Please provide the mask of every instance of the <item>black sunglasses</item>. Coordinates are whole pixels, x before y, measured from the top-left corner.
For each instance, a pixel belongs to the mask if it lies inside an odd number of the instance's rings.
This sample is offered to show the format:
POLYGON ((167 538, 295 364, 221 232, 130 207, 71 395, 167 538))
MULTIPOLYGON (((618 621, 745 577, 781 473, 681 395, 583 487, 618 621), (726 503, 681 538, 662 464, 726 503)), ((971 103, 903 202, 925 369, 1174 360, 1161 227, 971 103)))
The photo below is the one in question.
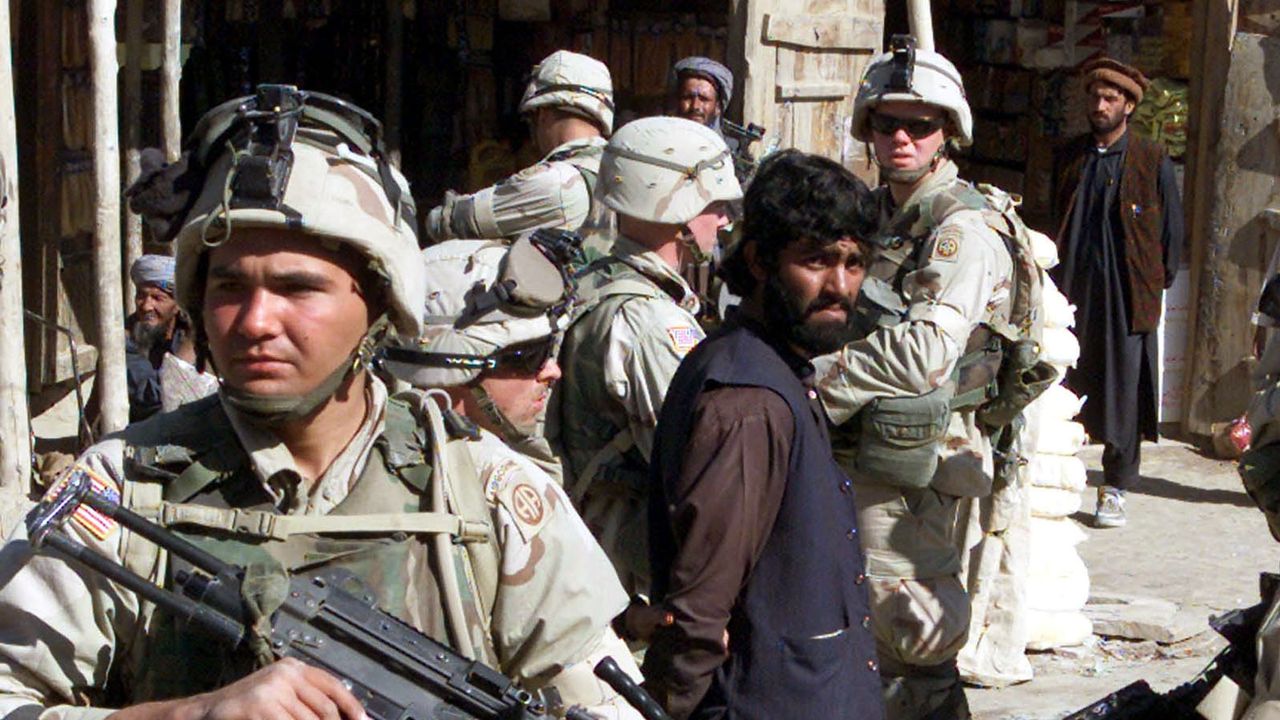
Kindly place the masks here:
POLYGON ((551 357, 555 344, 555 339, 551 337, 541 339, 511 346, 494 353, 486 358, 492 363, 491 369, 506 371, 513 374, 531 376, 536 375, 546 364, 551 357))
POLYGON ((901 118, 880 113, 872 112, 869 119, 872 130, 878 133, 886 135, 892 135, 900 129, 904 130, 912 139, 920 140, 943 128, 947 120, 943 117, 925 119, 919 118, 901 118))

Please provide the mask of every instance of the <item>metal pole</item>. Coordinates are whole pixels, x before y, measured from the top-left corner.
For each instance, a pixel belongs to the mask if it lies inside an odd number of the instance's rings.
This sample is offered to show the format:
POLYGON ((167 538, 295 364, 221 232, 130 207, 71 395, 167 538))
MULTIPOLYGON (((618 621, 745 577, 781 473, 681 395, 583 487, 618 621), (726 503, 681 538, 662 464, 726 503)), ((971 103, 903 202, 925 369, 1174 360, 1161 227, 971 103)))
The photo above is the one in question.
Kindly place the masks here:
POLYGON ((99 372, 96 381, 100 390, 102 431, 110 433, 123 428, 128 424, 128 403, 125 364, 125 341, 122 291, 120 202, 121 196, 117 82, 118 66, 114 20, 116 0, 89 0, 89 38, 93 94, 92 124, 95 183, 95 220, 94 253, 98 318, 99 372))
POLYGON ((930 0, 908 0, 908 15, 910 32, 916 39, 917 48, 928 50, 935 50, 933 27, 930 6, 930 0))
POLYGON ((181 74, 182 6, 181 0, 163 0, 163 50, 161 84, 162 146, 168 162, 176 161, 179 157, 181 145, 180 102, 179 93, 181 74))
MULTIPOLYGON (((122 104, 126 154, 125 175, 125 185, 134 183, 140 173, 140 152, 142 143, 141 122, 142 95, 141 90, 144 11, 145 0, 126 0, 126 21, 125 30, 126 62, 123 89, 124 95, 122 104)), ((125 207, 125 236, 123 278, 123 308, 126 316, 133 311, 133 299, 135 291, 128 271, 142 253, 142 218, 125 207)))
POLYGON ((5 409, 0 414, 0 493, 11 498, 25 498, 30 490, 31 464, 23 318, 22 267, 20 236, 16 125, 10 34, 9 2, 0 2, 0 103, 0 334, 5 340, 0 346, 0 405, 5 409))

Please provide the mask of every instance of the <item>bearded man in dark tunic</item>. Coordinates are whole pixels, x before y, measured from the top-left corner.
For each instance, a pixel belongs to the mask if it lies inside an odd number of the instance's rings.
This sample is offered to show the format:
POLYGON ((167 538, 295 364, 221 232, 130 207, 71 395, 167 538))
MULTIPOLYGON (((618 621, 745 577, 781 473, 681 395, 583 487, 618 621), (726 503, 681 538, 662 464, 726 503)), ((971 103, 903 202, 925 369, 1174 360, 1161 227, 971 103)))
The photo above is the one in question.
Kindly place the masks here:
POLYGON ((1062 224, 1057 238, 1061 263, 1052 274, 1065 296, 1077 307, 1076 330, 1082 350, 1078 365, 1067 374, 1067 387, 1086 398, 1081 421, 1094 442, 1105 444, 1102 460, 1105 484, 1099 490, 1094 522, 1096 527, 1117 527, 1126 524, 1124 493, 1139 481, 1140 441, 1157 439, 1157 331, 1164 292, 1174 281, 1184 240, 1183 212, 1172 164, 1161 145, 1134 135, 1127 121, 1149 84, 1140 71, 1109 58, 1100 58, 1082 67, 1092 131, 1069 142, 1058 156, 1055 197, 1062 224))

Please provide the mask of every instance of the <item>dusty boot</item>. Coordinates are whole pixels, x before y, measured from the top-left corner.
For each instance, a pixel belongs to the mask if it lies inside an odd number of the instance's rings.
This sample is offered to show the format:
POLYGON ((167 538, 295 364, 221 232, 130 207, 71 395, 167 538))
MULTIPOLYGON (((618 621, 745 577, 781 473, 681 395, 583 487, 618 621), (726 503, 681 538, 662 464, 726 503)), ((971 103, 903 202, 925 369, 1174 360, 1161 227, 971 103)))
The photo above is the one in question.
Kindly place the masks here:
POLYGON ((1094 517, 1094 528, 1112 528, 1125 526, 1126 522, 1125 500, 1123 491, 1109 486, 1103 486, 1098 489, 1098 496, 1097 505, 1094 517))

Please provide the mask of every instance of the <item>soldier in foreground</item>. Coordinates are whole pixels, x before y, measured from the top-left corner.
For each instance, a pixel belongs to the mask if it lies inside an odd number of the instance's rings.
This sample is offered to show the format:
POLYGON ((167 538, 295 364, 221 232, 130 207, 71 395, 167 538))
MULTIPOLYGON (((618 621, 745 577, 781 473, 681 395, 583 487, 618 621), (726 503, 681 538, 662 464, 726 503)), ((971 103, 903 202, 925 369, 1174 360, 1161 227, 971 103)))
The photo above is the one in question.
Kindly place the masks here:
POLYGON ((695 318, 700 299, 679 273, 684 265, 709 253, 727 219, 725 203, 742 197, 729 153, 719 135, 702 125, 680 118, 654 117, 633 121, 617 132, 606 149, 601 168, 603 202, 618 215, 618 234, 611 254, 592 263, 579 278, 581 299, 559 355, 564 377, 553 397, 548 419, 549 437, 564 463, 566 489, 615 566, 626 590, 633 594, 649 592, 646 510, 649 461, 657 419, 668 385, 680 361, 704 337, 695 318))
MULTIPOLYGON (((342 568, 364 579, 380 607, 421 631, 569 705, 578 703, 618 718, 616 699, 593 678, 588 661, 618 644, 609 626, 621 597, 606 584, 582 584, 609 571, 600 551, 582 543, 583 527, 566 504, 532 497, 513 477, 490 473, 493 443, 448 437, 435 401, 420 395, 392 396, 365 365, 372 347, 390 327, 406 338, 421 334, 425 279, 412 229, 413 208, 403 178, 384 159, 376 120, 343 101, 282 86, 262 86, 256 94, 211 110, 196 128, 183 161, 143 180, 141 212, 166 212, 176 234, 177 298, 196 324, 201 350, 223 378, 218 395, 155 417, 89 449, 69 472, 91 478, 97 493, 158 521, 220 559, 251 570, 244 587, 271 588, 270 580, 342 568), (453 530, 404 528, 445 516, 453 530)), ((98 718, 115 713, 133 718, 364 718, 365 712, 344 684, 322 670, 289 658, 275 662, 221 644, 136 595, 57 558, 30 558, 23 528, 4 549, 8 581, 0 591, 0 713, 22 717, 98 718)), ((83 506, 66 525, 92 551, 171 588, 189 565, 83 506)), ((245 602, 268 611, 270 596, 245 594, 245 602)))
POLYGON ((602 151, 612 130, 614 110, 611 76, 606 65, 588 56, 562 50, 551 54, 535 67, 519 108, 531 125, 534 142, 544 156, 541 161, 496 184, 469 195, 447 194, 443 204, 431 210, 426 219, 426 232, 432 240, 491 238, 513 239, 524 232, 540 228, 599 229, 609 224, 609 217, 594 201, 602 151))
POLYGON ((896 720, 969 717, 956 660, 969 634, 971 606, 960 577, 961 559, 955 530, 960 499, 991 495, 996 474, 990 435, 998 429, 979 422, 978 408, 992 400, 982 392, 999 372, 1001 349, 1023 339, 1030 320, 1024 309, 1038 305, 1038 274, 1014 270, 1019 259, 989 222, 1007 223, 1004 207, 959 178, 946 148, 972 142, 972 121, 959 74, 951 63, 935 52, 915 49, 912 39, 897 36, 893 51, 876 57, 868 67, 855 101, 853 136, 871 144, 887 185, 876 191, 880 214, 879 252, 863 287, 864 307, 878 321, 866 337, 818 360, 818 389, 832 421, 841 426, 835 437, 836 455, 855 483, 887 715, 896 720), (960 394, 956 395, 957 364, 962 365, 960 394), (984 373, 982 382, 965 380, 973 372, 984 373))
POLYGON ((824 413, 813 390, 812 356, 838 349, 854 331, 854 306, 865 270, 875 218, 866 186, 838 163, 788 150, 765 161, 746 195, 743 239, 724 268, 732 290, 744 298, 739 312, 688 356, 673 379, 658 427, 653 452, 655 486, 650 503, 655 602, 672 620, 657 629, 645 658, 648 687, 676 718, 844 719, 879 720, 882 708, 852 484, 833 459, 824 413))

